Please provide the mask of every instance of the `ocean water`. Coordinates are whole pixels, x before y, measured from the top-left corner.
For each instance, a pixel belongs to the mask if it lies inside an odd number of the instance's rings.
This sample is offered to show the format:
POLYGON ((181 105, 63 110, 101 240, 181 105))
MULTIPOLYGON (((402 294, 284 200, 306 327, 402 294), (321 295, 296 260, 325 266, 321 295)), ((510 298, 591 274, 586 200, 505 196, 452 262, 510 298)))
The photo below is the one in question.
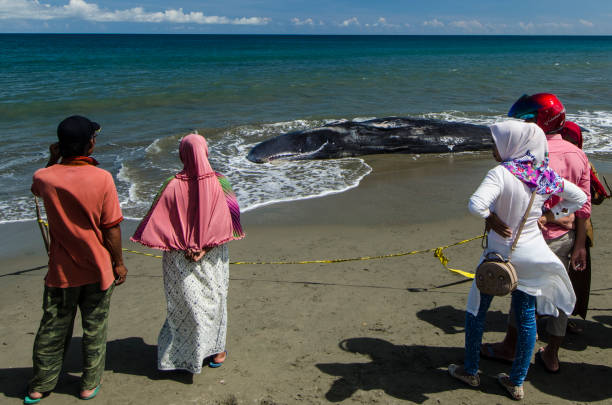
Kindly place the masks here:
POLYGON ((46 163, 48 145, 55 141, 56 124, 69 115, 82 114, 103 125, 94 156, 114 175, 125 217, 141 218, 164 179, 181 169, 177 148, 180 138, 194 130, 208 138, 212 165, 230 178, 244 211, 270 203, 325 195, 353 188, 372 170, 360 157, 321 161, 299 161, 257 165, 245 159, 248 150, 258 142, 292 130, 310 128, 338 120, 396 116, 426 117, 485 124, 503 120, 511 104, 524 93, 554 92, 567 107, 568 117, 587 129, 585 149, 592 158, 612 163, 612 37, 446 36, 341 36, 155 35, 10 35, 0 36, 0 223, 34 219, 33 200, 29 190, 32 173, 46 163))

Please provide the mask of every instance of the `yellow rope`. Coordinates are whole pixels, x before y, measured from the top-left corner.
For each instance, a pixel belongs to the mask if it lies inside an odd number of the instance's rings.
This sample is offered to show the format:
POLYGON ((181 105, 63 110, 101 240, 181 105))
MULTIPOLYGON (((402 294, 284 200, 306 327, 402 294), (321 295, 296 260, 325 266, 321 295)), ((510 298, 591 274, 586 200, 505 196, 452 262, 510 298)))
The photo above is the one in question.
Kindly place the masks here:
MULTIPOLYGON (((475 274, 461 270, 448 267, 449 259, 442 253, 444 249, 463 244, 482 238, 482 235, 464 240, 448 245, 440 247, 406 252, 388 254, 384 255, 349 258, 322 259, 318 260, 290 261, 272 261, 268 262, 260 261, 242 261, 230 262, 231 265, 283 265, 306 264, 322 264, 337 263, 353 261, 360 261, 398 257, 433 252, 434 256, 438 258, 443 266, 448 270, 459 274, 468 278, 473 278, 475 274)), ((156 258, 162 258, 162 256, 152 254, 134 250, 123 248, 125 252, 156 258)))
POLYGON ((138 254, 141 255, 156 258, 160 259, 164 257, 163 256, 157 255, 152 254, 138 251, 134 250, 130 250, 125 248, 122 248, 122 250, 128 253, 138 254))
MULTIPOLYGON (((230 262, 231 265, 282 265, 305 264, 322 264, 337 263, 353 261, 360 261, 398 257, 433 252, 435 257, 439 259, 442 265, 448 270, 456 273, 468 278, 473 278, 475 274, 458 269, 448 267, 449 259, 443 253, 444 250, 450 247, 461 245, 484 237, 481 235, 472 238, 463 240, 449 245, 421 250, 388 254, 384 255, 349 258, 324 259, 316 260, 292 261, 272 261, 268 262, 258 261, 244 261, 230 262)), ((162 256, 130 249, 122 248, 124 252, 141 255, 149 257, 161 259, 162 256)), ((37 221, 48 227, 48 223, 41 219, 37 221)))

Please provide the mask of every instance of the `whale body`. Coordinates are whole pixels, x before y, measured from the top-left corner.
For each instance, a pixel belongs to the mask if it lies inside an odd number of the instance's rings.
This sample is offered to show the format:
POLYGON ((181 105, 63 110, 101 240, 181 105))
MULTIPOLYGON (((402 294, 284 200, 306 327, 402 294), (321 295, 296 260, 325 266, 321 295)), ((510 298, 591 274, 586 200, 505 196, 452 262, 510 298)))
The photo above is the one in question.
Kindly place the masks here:
POLYGON ((321 159, 338 158, 372 154, 395 153, 410 153, 417 154, 488 150, 493 146, 490 130, 485 126, 472 124, 429 119, 389 117, 359 122, 353 121, 337 122, 316 128, 291 132, 263 141, 252 148, 248 154, 247 159, 256 163, 262 163, 280 159, 290 160, 299 159, 321 159))

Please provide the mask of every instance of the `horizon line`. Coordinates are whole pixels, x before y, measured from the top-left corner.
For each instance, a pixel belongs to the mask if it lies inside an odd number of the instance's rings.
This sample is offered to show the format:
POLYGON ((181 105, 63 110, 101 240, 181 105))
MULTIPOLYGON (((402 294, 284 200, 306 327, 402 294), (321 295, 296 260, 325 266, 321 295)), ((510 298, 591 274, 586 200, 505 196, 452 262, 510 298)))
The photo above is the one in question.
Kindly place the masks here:
POLYGON ((219 33, 157 33, 143 32, 139 33, 117 32, 0 32, 0 35, 157 35, 161 36, 163 35, 174 36, 189 35, 193 36, 198 35, 214 35, 237 36, 244 36, 248 35, 255 36, 347 36, 421 36, 442 37, 446 36, 479 37, 612 37, 612 34, 466 34, 436 34, 432 33, 414 34, 379 34, 375 33, 369 34, 351 34, 329 33, 321 33, 317 34, 311 33, 219 33))

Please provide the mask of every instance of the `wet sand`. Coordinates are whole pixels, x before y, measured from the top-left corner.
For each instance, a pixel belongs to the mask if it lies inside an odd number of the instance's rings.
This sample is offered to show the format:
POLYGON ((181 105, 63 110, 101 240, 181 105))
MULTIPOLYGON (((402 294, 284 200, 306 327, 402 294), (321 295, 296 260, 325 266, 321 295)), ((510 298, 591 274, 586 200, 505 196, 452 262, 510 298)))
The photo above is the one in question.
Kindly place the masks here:
MULTIPOLYGON (((166 314, 159 259, 128 253, 124 255, 130 272, 126 284, 116 289, 112 303, 105 374, 102 389, 95 402, 113 404, 255 404, 382 403, 472 404, 513 403, 493 378, 499 372, 508 372, 510 366, 482 359, 482 385, 474 390, 450 378, 445 370, 450 362, 462 362, 464 308, 470 283, 465 278, 445 270, 431 252, 383 259, 325 264, 281 265, 234 265, 230 267, 228 360, 221 369, 206 369, 199 375, 156 371, 156 339, 166 314)), ((285 261, 360 257, 434 248, 479 235, 484 224, 467 213, 467 200, 494 161, 487 154, 415 158, 405 155, 367 157, 374 171, 354 190, 322 198, 272 205, 243 214, 247 238, 230 244, 230 261, 285 261)), ((568 335, 560 353, 562 373, 551 376, 536 364, 531 367, 525 384, 526 404, 612 403, 612 274, 609 270, 612 249, 607 237, 611 230, 612 216, 609 201, 593 209, 597 243, 593 251, 593 287, 587 320, 576 321, 586 330, 580 335, 568 335)), ((41 313, 41 301, 46 261, 36 222, 1 225, 0 314, 0 403, 20 403, 31 371, 31 350, 41 313)), ((76 327, 63 374, 55 392, 43 400, 45 404, 76 404, 80 363, 80 329, 76 327)), ((481 252, 479 240, 445 250, 451 267, 472 270, 481 252)), ((485 341, 497 341, 503 334, 509 298, 495 298, 489 315, 485 341)), ((126 238, 136 224, 126 221, 122 228, 126 238)), ((159 254, 128 242, 123 247, 159 254)), ((544 345, 547 337, 542 330, 536 347, 544 345)))

